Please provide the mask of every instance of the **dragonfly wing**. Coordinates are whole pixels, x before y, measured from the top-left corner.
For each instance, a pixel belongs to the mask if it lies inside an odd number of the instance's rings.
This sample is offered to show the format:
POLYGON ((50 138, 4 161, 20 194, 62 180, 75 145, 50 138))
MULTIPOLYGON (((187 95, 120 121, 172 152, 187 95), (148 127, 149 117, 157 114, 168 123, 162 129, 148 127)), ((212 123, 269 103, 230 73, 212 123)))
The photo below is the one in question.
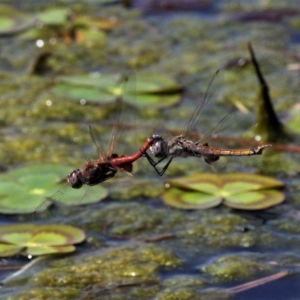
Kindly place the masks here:
POLYGON ((126 116, 129 114, 125 108, 125 100, 130 94, 130 97, 134 97, 135 93, 135 73, 128 71, 126 71, 119 74, 119 77, 116 83, 115 91, 116 99, 115 105, 114 124, 111 135, 108 148, 108 152, 107 154, 109 158, 115 151, 115 147, 119 140, 120 136, 122 136, 123 132, 125 128, 125 124, 127 126, 132 118, 132 110, 130 113, 130 116, 126 116))
POLYGON ((203 134, 201 134, 201 139, 196 142, 195 144, 198 145, 203 145, 207 143, 215 137, 221 132, 222 132, 228 128, 231 124, 230 120, 232 120, 235 113, 235 110, 233 109, 228 113, 218 122, 214 128, 209 130, 203 134))
POLYGON ((197 126, 202 113, 203 113, 206 106, 209 103, 213 96, 213 92, 211 92, 211 88, 216 79, 218 74, 219 74, 220 69, 219 71, 218 69, 211 79, 205 91, 204 95, 199 101, 197 105, 196 109, 188 122, 188 123, 184 132, 183 135, 185 138, 190 139, 192 134, 196 132, 197 132, 197 126))
POLYGON ((100 159, 104 159, 106 156, 104 151, 100 144, 98 142, 95 135, 94 131, 90 125, 89 128, 90 135, 92 139, 93 143, 95 146, 97 150, 98 158, 100 159))

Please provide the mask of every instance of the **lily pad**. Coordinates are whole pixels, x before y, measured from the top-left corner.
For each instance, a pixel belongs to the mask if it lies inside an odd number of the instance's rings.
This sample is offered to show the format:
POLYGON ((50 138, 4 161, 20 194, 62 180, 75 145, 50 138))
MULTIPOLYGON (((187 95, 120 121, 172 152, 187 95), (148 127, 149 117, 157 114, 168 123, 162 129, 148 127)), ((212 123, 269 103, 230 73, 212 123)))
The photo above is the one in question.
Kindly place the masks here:
POLYGON ((74 190, 65 183, 63 184, 59 183, 71 172, 71 168, 66 166, 40 165, 33 165, 15 169, 9 172, 0 174, 0 213, 15 214, 34 213, 38 207, 40 211, 44 210, 52 203, 46 199, 48 199, 55 195, 54 200, 67 205, 79 205, 97 202, 103 199, 107 196, 107 190, 100 186, 89 188, 88 193, 84 192, 84 198, 82 191, 74 190))
POLYGON ((131 81, 135 79, 135 82, 127 85, 125 81, 121 82, 124 76, 121 74, 92 74, 90 75, 61 76, 57 78, 57 84, 52 88, 52 92, 56 95, 78 101, 84 99, 91 102, 100 103, 106 103, 115 101, 117 97, 122 96, 125 102, 142 107, 149 106, 159 108, 165 107, 176 104, 180 99, 182 88, 171 78, 167 76, 159 74, 140 74, 135 78, 130 78, 131 81))
POLYGON ((222 197, 204 193, 188 190, 184 191, 180 189, 173 187, 168 192, 163 195, 164 202, 171 206, 183 209, 197 209, 201 208, 204 209, 213 207, 217 206, 222 203, 223 200, 222 197))
POLYGON ((37 20, 43 24, 43 26, 50 25, 64 25, 67 23, 68 19, 68 15, 70 14, 70 10, 66 8, 50 8, 48 9, 37 13, 37 20))
POLYGON ((33 224, 18 224, 12 225, 0 226, 0 256, 5 257, 18 254, 29 255, 41 255, 53 253, 64 253, 73 252, 75 249, 74 244, 84 241, 85 235, 83 231, 73 226, 57 224, 45 224, 41 225, 33 224))
POLYGON ((246 210, 254 210, 265 209, 283 202, 286 196, 281 192, 277 190, 262 190, 255 192, 248 192, 240 194, 227 196, 224 200, 224 205, 234 208, 246 210))
POLYGON ((269 177, 259 175, 238 173, 234 174, 214 175, 216 174, 202 174, 198 173, 193 175, 174 179, 169 181, 170 187, 168 191, 163 194, 163 201, 169 205, 179 208, 188 209, 203 209, 216 206, 223 202, 226 205, 233 208, 248 210, 253 210, 264 209, 282 203, 286 196, 280 191, 275 189, 281 188, 285 185, 280 181, 269 177))
POLYGON ((86 28, 94 28, 100 32, 101 31, 109 31, 120 25, 121 23, 120 19, 119 19, 115 17, 109 17, 103 18, 91 17, 87 15, 79 15, 77 14, 73 16, 73 18, 74 22, 77 27, 86 28))
POLYGON ((76 32, 76 41, 83 44, 86 42, 90 43, 89 44, 90 47, 92 45, 90 44, 95 44, 99 45, 99 43, 104 44, 106 43, 106 34, 102 31, 95 29, 91 28, 88 28, 84 29, 78 29, 76 32))
POLYGON ((16 10, 15 10, 8 6, 0 4, 0 36, 9 36, 17 34, 26 30, 34 26, 36 22, 36 20, 33 16, 21 13, 16 10))
POLYGON ((78 23, 77 18, 75 19, 73 15, 70 19, 70 10, 66 8, 51 8, 37 13, 35 17, 38 25, 40 25, 25 32, 22 36, 23 39, 42 39, 46 41, 51 38, 61 39, 67 43, 70 43, 71 41, 75 41, 79 43, 89 42, 89 47, 95 44, 99 46, 106 44, 106 36, 105 32, 101 30, 94 26, 90 23, 78 23))

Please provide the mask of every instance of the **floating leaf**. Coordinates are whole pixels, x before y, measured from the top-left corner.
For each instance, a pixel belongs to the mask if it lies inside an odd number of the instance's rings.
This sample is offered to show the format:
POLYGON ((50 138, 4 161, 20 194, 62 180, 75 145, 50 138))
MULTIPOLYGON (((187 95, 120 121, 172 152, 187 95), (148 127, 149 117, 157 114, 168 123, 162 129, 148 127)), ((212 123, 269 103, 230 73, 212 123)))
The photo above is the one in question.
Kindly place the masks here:
POLYGON ((89 42, 89 46, 91 46, 91 43, 96 44, 98 45, 99 43, 104 44, 106 41, 106 34, 102 31, 92 28, 87 28, 85 29, 78 29, 76 32, 76 41, 79 43, 84 43, 88 41, 89 42))
POLYGON ((24 14, 15 10, 8 6, 0 4, 0 36, 8 36, 17 34, 30 28, 34 26, 36 21, 37 20, 33 17, 29 15, 24 14))
POLYGON ((185 189, 193 190, 205 193, 212 194, 218 194, 219 191, 222 184, 220 177, 213 174, 205 174, 197 173, 191 176, 182 177, 173 179, 174 180, 169 181, 169 183, 173 186, 185 189))
POLYGON ((182 91, 182 87, 178 85, 176 81, 170 77, 167 76, 162 74, 152 74, 142 73, 137 75, 137 79, 135 89, 136 87, 136 93, 139 94, 168 94, 177 93, 182 91))
POLYGON ((18 224, 12 225, 0 226, 0 257, 11 256, 20 253, 27 255, 40 255, 54 253, 65 253, 74 251, 75 247, 72 245, 84 241, 85 235, 83 231, 75 227, 67 225, 57 224, 45 224, 41 225, 33 224, 18 224))
POLYGON ((69 84, 59 84, 55 86, 54 86, 52 90, 53 93, 67 98, 77 100, 79 103, 79 100, 84 99, 90 102, 100 102, 99 100, 100 98, 102 103, 109 103, 115 100, 116 99, 115 95, 110 94, 109 92, 104 90, 100 90, 96 88, 85 86, 73 86, 69 84))
MULTIPOLYGON (((59 183, 62 179, 66 178, 67 174, 71 171, 70 167, 63 166, 43 165, 34 165, 16 169, 9 172, 0 174, 0 212, 9 214, 32 213, 39 207, 59 189, 59 183)), ((91 188, 84 198, 78 190, 74 190, 70 187, 66 186, 67 189, 74 192, 65 196, 62 195, 56 200, 68 205, 80 205, 89 203, 93 203, 105 198, 107 195, 107 190, 100 186, 91 188)), ((50 201, 42 207, 45 209, 52 203, 50 201)))
POLYGON ((238 173, 234 174, 217 175, 213 174, 199 174, 174 179, 167 182, 172 186, 163 196, 163 201, 172 206, 185 209, 202 209, 219 205, 224 198, 224 204, 230 207, 234 208, 251 210, 264 209, 280 203, 284 201, 285 197, 283 193, 274 189, 283 187, 283 183, 275 179, 269 177, 251 174, 242 174, 238 173))
POLYGON ((144 107, 145 106, 149 106, 159 108, 165 107, 176 104, 180 99, 180 93, 182 89, 172 78, 163 75, 145 74, 140 74, 134 79, 129 80, 137 80, 131 87, 122 89, 122 74, 103 74, 93 75, 86 75, 64 76, 57 78, 57 84, 52 88, 52 92, 56 95, 79 101, 81 98, 91 102, 104 103, 115 101, 117 97, 122 96, 125 102, 144 107))
POLYGON ((250 191, 257 190, 275 188, 282 188, 284 185, 282 181, 269 177, 260 175, 252 174, 236 173, 233 173, 229 174, 225 174, 221 176, 224 186, 224 188, 228 189, 229 191, 232 189, 231 193, 238 193, 241 191, 252 190, 250 191), (241 185, 238 184, 241 183, 241 185))
POLYGON ((184 209, 204 209, 217 206, 222 203, 222 197, 204 193, 192 191, 187 190, 185 191, 175 188, 171 188, 168 192, 163 195, 164 202, 171 206, 184 209))
POLYGON ((262 190, 255 192, 248 192, 240 194, 228 196, 224 199, 224 204, 230 207, 239 209, 250 210, 265 209, 272 206, 282 203, 285 199, 285 195, 281 192, 277 190, 262 190))
POLYGON ((0 257, 7 257, 15 255, 19 253, 22 249, 22 247, 15 245, 5 244, 1 244, 0 242, 0 257))
POLYGON ((108 31, 113 29, 121 23, 116 17, 99 18, 95 18, 85 15, 75 15, 73 18, 75 25, 78 26, 88 28, 88 27, 95 28, 99 31, 101 30, 108 31))
MULTIPOLYGON (((27 255, 29 254, 34 256, 50 254, 59 253, 68 253, 73 252, 77 249, 72 245, 68 245, 66 246, 43 246, 37 247, 39 246, 32 247, 28 247, 26 250, 25 254, 27 255)), ((23 252, 22 253, 23 255, 23 252)))
POLYGON ((44 25, 42 26, 53 25, 61 25, 59 26, 65 25, 68 19, 68 16, 70 12, 70 10, 66 8, 50 8, 48 9, 37 13, 37 19, 44 25))

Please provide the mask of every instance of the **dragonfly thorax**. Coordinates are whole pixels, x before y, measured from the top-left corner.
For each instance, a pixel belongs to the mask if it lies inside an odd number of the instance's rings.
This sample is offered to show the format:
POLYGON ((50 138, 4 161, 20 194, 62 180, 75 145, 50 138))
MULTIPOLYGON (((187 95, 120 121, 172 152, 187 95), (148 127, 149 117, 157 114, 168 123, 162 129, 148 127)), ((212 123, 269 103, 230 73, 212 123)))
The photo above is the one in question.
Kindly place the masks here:
POLYGON ((164 157, 168 156, 167 146, 167 142, 163 139, 160 139, 154 142, 153 142, 149 148, 152 153, 155 157, 164 157))
POLYGON ((184 136, 180 135, 169 140, 168 143, 168 155, 174 157, 186 157, 193 156, 194 149, 195 145, 190 141, 185 138, 184 136))

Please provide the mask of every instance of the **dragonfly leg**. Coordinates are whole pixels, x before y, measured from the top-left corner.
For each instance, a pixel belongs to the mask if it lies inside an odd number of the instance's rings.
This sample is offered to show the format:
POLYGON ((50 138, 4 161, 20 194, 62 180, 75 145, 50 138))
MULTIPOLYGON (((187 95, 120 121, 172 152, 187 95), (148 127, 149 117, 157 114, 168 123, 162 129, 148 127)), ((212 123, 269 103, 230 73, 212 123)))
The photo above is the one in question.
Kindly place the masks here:
POLYGON ((155 162, 150 155, 146 152, 145 151, 144 155, 147 159, 151 166, 154 168, 158 175, 163 176, 159 173, 162 173, 156 168, 157 164, 158 164, 163 160, 167 157, 164 157, 159 160, 160 161, 155 162))
POLYGON ((163 175, 166 171, 168 168, 174 157, 171 157, 167 163, 163 168, 162 170, 157 173, 161 176, 163 176, 163 175))
POLYGON ((146 157, 148 161, 151 165, 152 166, 156 166, 156 164, 157 164, 147 152, 146 152, 142 155, 146 157))
POLYGON ((165 156, 159 159, 157 162, 153 160, 151 156, 146 152, 144 154, 147 159, 152 166, 156 166, 157 165, 161 162, 167 158, 167 156, 165 156))
POLYGON ((172 156, 167 163, 163 168, 162 170, 158 170, 156 166, 168 157, 166 156, 165 156, 160 159, 159 159, 156 163, 146 151, 144 154, 151 166, 154 168, 158 175, 163 176, 163 175, 167 169, 171 162, 173 158, 172 156))

